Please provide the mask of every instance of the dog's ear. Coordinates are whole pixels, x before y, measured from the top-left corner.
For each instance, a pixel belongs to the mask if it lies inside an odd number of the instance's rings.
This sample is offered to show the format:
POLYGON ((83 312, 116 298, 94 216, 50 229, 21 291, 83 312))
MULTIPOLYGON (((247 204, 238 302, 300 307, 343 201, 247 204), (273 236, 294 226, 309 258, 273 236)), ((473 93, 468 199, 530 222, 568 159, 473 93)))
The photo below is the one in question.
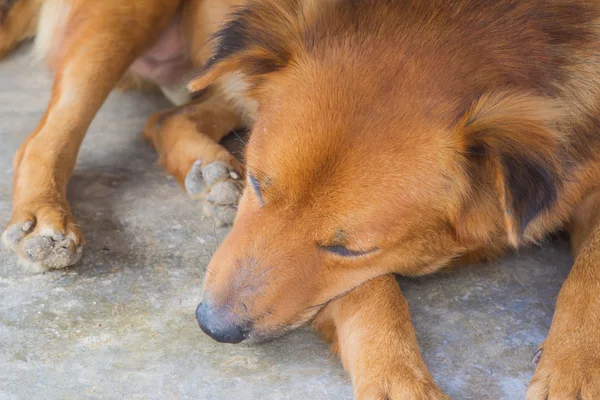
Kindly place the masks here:
POLYGON ((517 248, 528 224, 537 216, 550 208, 556 200, 561 181, 562 167, 564 160, 564 139, 560 133, 560 122, 563 114, 561 106, 553 100, 530 94, 501 93, 483 96, 468 111, 461 123, 464 141, 464 147, 469 175, 479 180, 474 186, 487 187, 489 193, 493 193, 498 196, 504 215, 503 219, 509 242, 517 248))
POLYGON ((316 0, 265 0, 261 1, 251 0, 246 6, 235 11, 212 38, 214 45, 213 55, 188 85, 188 89, 193 92, 200 91, 221 78, 231 73, 238 73, 242 75, 245 81, 255 85, 266 75, 280 70, 286 67, 292 59, 297 46, 302 46, 302 38, 301 31, 306 25, 307 19, 311 14, 309 4, 316 3, 316 0))

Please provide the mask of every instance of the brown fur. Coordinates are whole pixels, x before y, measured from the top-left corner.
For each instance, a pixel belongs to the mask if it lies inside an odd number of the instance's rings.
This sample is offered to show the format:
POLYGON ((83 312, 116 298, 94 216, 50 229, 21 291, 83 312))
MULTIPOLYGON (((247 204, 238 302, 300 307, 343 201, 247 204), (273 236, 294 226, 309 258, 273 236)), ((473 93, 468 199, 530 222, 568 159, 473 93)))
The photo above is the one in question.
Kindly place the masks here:
MULTIPOLYGON (((246 168, 251 185, 244 191, 233 229, 210 263, 205 284, 205 301, 229 309, 238 319, 252 324, 248 340, 270 339, 309 321, 329 340, 352 376, 357 399, 443 398, 420 357, 407 306, 391 274, 424 275, 456 262, 493 258, 510 249, 542 240, 550 232, 567 227, 572 236, 575 265, 559 296, 555 317, 526 399, 600 399, 600 349, 597 310, 600 305, 598 198, 596 183, 600 177, 600 68, 600 3, 582 0, 462 0, 450 2, 443 0, 253 0, 223 21, 225 14, 242 1, 190 1, 183 4, 184 28, 190 44, 191 63, 201 71, 189 86, 195 92, 211 86, 201 102, 152 117, 145 132, 166 168, 183 184, 196 159, 234 161, 217 143, 230 128, 251 122, 252 132, 246 152, 246 168), (215 41, 203 44, 219 25, 215 41)), ((82 137, 94 113, 134 59, 153 46, 158 26, 166 27, 177 11, 177 2, 136 0, 136 13, 121 1, 105 0, 92 16, 84 0, 70 0, 69 17, 51 56, 58 75, 47 115, 15 157, 15 213, 10 226, 22 227, 14 250, 25 255, 26 236, 56 231, 71 240, 64 243, 73 255, 83 239, 69 212, 63 193, 82 137), (75 100, 79 108, 60 108, 63 103, 75 100), (80 54, 83 42, 95 44, 80 54)), ((32 261, 41 268, 58 267, 44 258, 32 261)))
POLYGON ((0 0, 0 58, 6 55, 17 46, 21 42, 34 36, 36 31, 38 10, 43 0, 26 0, 22 1, 12 0, 0 0))
MULTIPOLYGON (((362 291, 361 301, 368 305, 380 296, 373 279, 389 272, 418 275, 432 272, 454 261, 491 258, 511 248, 542 240, 547 233, 568 225, 574 237, 594 235, 586 216, 596 204, 583 202, 599 177, 598 150, 600 135, 596 129, 600 82, 592 65, 600 61, 595 50, 600 43, 600 10, 597 3, 567 0, 550 3, 531 1, 418 1, 314 2, 289 0, 254 4, 221 32, 221 49, 202 75, 189 85, 195 91, 235 70, 245 74, 260 108, 247 151, 247 170, 259 181, 260 193, 245 191, 235 225, 209 266, 205 289, 214 305, 225 303, 254 324, 250 337, 258 340, 275 335, 318 314, 321 320, 351 296, 339 297, 355 288, 373 285, 373 290, 362 291), (352 255, 364 250, 363 256, 344 257, 329 253, 330 246, 346 246, 352 255), (231 284, 240 274, 253 284, 252 290, 231 284), (579 222, 580 204, 588 204, 579 222)), ((579 268, 593 272, 594 256, 576 256, 575 269, 560 297, 555 321, 527 399, 534 399, 565 392, 588 399, 598 398, 600 355, 594 316, 586 316, 600 301, 594 289, 597 279, 577 279, 579 268), (583 325, 581 333, 572 336, 568 326, 583 325), (585 287, 585 302, 572 296, 585 287)), ((349 339, 335 315, 331 317, 339 331, 329 334, 338 345, 349 339)), ((401 366, 385 365, 393 376, 403 375, 404 367, 418 368, 408 360, 401 366)), ((356 319, 355 331, 366 329, 356 319)), ((410 390, 414 398, 430 398, 410 390)), ((360 369, 362 375, 375 366, 360 369)), ((386 316, 392 321, 398 311, 386 316)))

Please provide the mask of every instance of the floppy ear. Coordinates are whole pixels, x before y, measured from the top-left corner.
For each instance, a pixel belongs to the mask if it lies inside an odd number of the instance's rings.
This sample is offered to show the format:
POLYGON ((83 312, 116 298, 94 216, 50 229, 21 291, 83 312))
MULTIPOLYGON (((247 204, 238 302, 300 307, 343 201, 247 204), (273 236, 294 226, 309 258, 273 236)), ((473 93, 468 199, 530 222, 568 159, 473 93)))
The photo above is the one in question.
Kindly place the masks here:
POLYGON ((467 113, 462 123, 466 150, 471 176, 475 176, 485 170, 485 179, 493 182, 483 182, 484 186, 491 184, 499 199, 504 215, 504 223, 509 242, 516 247, 520 242, 523 234, 529 223, 537 216, 550 208, 556 200, 561 183, 562 167, 564 160, 564 140, 560 132, 559 124, 563 113, 559 104, 552 100, 529 94, 500 93, 482 96, 467 113))
POLYGON ((301 45, 298 33, 306 23, 306 19, 311 13, 304 13, 307 1, 293 0, 266 0, 260 1, 250 0, 246 6, 231 14, 228 21, 220 28, 212 38, 215 47, 214 54, 188 85, 188 89, 193 92, 200 91, 221 78, 231 73, 239 73, 252 85, 256 85, 264 75, 280 70, 287 66, 292 58, 296 46, 301 45))

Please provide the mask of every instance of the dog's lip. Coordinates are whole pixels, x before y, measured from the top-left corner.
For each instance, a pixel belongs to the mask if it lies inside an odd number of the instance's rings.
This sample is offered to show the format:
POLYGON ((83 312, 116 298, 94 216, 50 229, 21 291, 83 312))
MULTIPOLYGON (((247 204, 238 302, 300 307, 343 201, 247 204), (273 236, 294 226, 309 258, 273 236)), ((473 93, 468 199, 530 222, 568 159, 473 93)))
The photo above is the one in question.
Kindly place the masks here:
POLYGON ((328 304, 344 296, 369 281, 365 281, 357 286, 329 299, 324 302, 306 307, 293 320, 275 325, 271 331, 269 327, 261 328, 259 322, 272 314, 269 310, 250 320, 255 321, 251 324, 252 328, 245 332, 245 339, 237 344, 247 344, 248 345, 259 344, 272 341, 282 337, 295 330, 301 327, 311 323, 328 304))

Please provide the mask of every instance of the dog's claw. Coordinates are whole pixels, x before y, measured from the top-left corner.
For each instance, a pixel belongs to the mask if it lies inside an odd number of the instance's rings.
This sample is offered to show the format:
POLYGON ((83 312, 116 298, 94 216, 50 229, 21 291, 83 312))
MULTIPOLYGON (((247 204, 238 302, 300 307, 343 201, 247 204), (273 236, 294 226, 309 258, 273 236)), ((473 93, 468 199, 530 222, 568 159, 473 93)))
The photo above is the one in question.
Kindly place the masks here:
POLYGON ((34 225, 32 221, 27 221, 21 225, 22 224, 15 224, 9 227, 6 231, 4 237, 6 246, 13 249, 16 248, 21 241, 32 229, 34 225))
POLYGON ((193 165, 186 177, 184 184, 187 192, 189 196, 194 197, 198 196, 204 192, 206 188, 206 184, 203 177, 202 172, 202 160, 197 160, 193 165))
POLYGON ((33 221, 26 221, 22 226, 21 228, 23 232, 27 233, 27 232, 31 231, 31 230, 33 226, 33 221))

